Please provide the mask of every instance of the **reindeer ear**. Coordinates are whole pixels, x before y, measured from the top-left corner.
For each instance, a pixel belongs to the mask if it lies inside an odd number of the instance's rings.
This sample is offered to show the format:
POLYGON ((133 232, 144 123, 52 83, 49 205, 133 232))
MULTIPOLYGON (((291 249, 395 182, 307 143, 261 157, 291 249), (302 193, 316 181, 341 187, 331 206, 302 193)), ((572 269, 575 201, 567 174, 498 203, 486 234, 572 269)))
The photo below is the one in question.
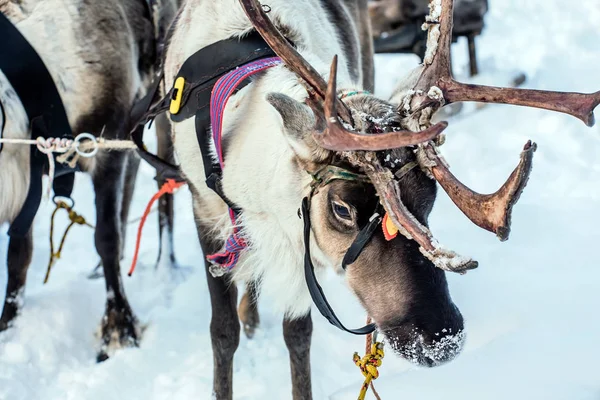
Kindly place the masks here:
POLYGON ((315 161, 315 158, 321 158, 326 151, 318 146, 314 140, 312 134, 315 128, 315 117, 310 107, 284 94, 278 93, 269 93, 266 98, 269 103, 277 110, 281 117, 283 122, 284 132, 292 148, 299 157, 306 161, 315 161))

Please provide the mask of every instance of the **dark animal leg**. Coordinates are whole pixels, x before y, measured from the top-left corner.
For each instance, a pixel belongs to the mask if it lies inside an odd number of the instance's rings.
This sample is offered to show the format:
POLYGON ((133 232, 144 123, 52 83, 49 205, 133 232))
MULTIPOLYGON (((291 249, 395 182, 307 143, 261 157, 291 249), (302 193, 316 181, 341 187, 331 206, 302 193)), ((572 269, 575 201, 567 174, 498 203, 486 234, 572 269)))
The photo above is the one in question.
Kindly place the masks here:
POLYGON ((372 26, 368 8, 368 0, 358 0, 357 5, 357 15, 354 17, 358 24, 359 35, 360 39, 361 54, 363 69, 363 88, 372 92, 374 91, 375 70, 374 69, 374 48, 372 26))
POLYGON ((310 312, 307 316, 294 320, 283 320, 283 327, 284 339, 289 352, 292 378, 293 396, 293 400, 312 400, 310 361, 310 349, 312 330, 313 327, 310 312))
POLYGON ((232 400, 233 378, 233 358, 239 344, 240 334, 240 325, 236 314, 237 288, 232 284, 225 277, 215 278, 208 272, 208 264, 207 267, 207 279, 211 298, 212 314, 210 328, 213 353, 214 370, 213 387, 214 396, 218 400, 232 400))
POLYGON ((476 34, 472 33, 467 36, 469 53, 469 57, 470 75, 472 77, 478 75, 478 68, 476 52, 475 35, 476 34))
MULTIPOLYGON (((129 212, 136 183, 137 172, 139 168, 140 160, 134 153, 128 153, 125 170, 125 176, 122 201, 121 206, 121 255, 120 260, 123 261, 125 249, 125 241, 128 225, 129 212)), ((98 279, 103 277, 102 261, 100 261, 88 276, 89 279, 98 279)))
POLYGON ((245 335, 249 338, 253 337, 256 329, 260 323, 260 319, 258 311, 258 296, 256 284, 255 282, 249 282, 246 286, 246 290, 240 302, 238 309, 238 314, 241 321, 242 322, 245 335))
POLYGON ((24 238, 10 238, 7 260, 8 274, 8 278, 5 301, 0 321, 0 331, 6 330, 17 315, 19 311, 19 307, 22 300, 23 292, 26 281, 27 270, 31 262, 33 247, 31 229, 24 238))
MULTIPOLYGON (((174 251, 174 239, 173 235, 174 225, 174 201, 173 194, 164 194, 159 201, 159 251, 157 259, 156 268, 163 263, 162 258, 168 256, 169 265, 172 267, 177 267, 174 251), (169 254, 162 254, 166 249, 169 254)), ((172 140, 170 134, 170 124, 166 114, 161 114, 155 118, 155 126, 157 137, 157 156, 175 165, 172 140)), ((164 180, 158 180, 159 189, 164 184, 164 180)))
POLYGON ((133 313, 125 295, 120 273, 121 228, 120 223, 123 182, 127 154, 120 152, 109 152, 104 155, 105 159, 97 165, 92 177, 96 195, 96 203, 97 219, 95 237, 96 248, 101 259, 106 284, 107 294, 106 310, 101 325, 101 334, 102 346, 98 358, 98 362, 107 359, 111 350, 118 347, 138 345, 141 335, 137 320, 133 313))
POLYGON ((126 153, 127 158, 126 162, 125 177, 123 189, 123 194, 121 206, 121 259, 123 258, 124 252, 125 241, 127 230, 131 203, 136 183, 136 178, 140 163, 140 158, 132 152, 130 153, 126 153))
MULTIPOLYGON (((233 358, 239 344, 240 336, 240 323, 236 313, 237 297, 237 289, 235 284, 231 284, 226 276, 215 278, 209 273, 209 264, 206 260, 206 272, 211 301, 212 315, 210 326, 211 339, 212 343, 214 372, 213 379, 213 395, 216 400, 232 400, 233 390, 233 358)), ((211 240, 205 232, 209 231, 197 223, 198 234, 204 255, 218 251, 219 245, 211 240)), ((199 221, 197 215, 195 220, 199 221)))

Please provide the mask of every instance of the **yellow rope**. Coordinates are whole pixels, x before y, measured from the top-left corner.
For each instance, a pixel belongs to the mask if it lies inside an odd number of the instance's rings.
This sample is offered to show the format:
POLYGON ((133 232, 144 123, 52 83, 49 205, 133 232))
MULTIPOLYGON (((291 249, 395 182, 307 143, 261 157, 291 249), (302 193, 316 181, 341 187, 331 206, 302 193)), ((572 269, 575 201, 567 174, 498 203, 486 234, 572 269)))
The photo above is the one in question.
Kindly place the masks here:
MULTIPOLYGON (((44 281, 44 285, 48 282, 51 270, 58 259, 60 259, 62 251, 64 245, 68 234, 73 225, 77 224, 80 225, 85 225, 93 229, 96 229, 94 225, 88 223, 85 218, 77 213, 63 201, 56 202, 56 207, 51 216, 50 233, 50 259, 47 268, 47 270, 44 281), (54 253, 54 245, 53 241, 54 233, 54 222, 56 213, 61 209, 64 209, 68 211, 69 215, 70 223, 67 227, 62 237, 58 250, 54 253)), ((142 218, 141 216, 126 222, 130 224, 138 222, 142 218)), ((158 210, 158 207, 154 207, 150 212, 151 215, 158 210)))
POLYGON ((380 342, 375 342, 371 344, 371 350, 365 356, 361 358, 358 353, 354 353, 353 360, 355 364, 359 367, 365 378, 364 382, 359 393, 358 400, 364 400, 369 386, 372 385, 372 380, 378 379, 379 373, 377 368, 381 366, 384 355, 383 344, 380 342))
POLYGON ((49 241, 50 239, 50 257, 44 281, 44 285, 48 282, 51 270, 58 259, 60 259, 62 250, 66 240, 67 235, 74 224, 90 226, 94 230, 94 226, 88 223, 85 218, 77 213, 68 205, 62 201, 58 201, 51 217, 50 232, 49 241), (55 253, 54 248, 54 223, 56 214, 60 209, 64 209, 68 211, 70 222, 63 235, 58 249, 55 253))

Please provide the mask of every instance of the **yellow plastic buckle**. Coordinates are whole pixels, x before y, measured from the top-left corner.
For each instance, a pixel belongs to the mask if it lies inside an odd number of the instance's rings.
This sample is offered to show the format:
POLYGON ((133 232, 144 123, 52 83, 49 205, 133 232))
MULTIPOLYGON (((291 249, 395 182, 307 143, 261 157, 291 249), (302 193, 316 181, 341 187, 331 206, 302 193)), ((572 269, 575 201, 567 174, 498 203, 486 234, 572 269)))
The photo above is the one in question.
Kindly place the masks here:
POLYGON ((173 95, 171 101, 169 110, 171 114, 176 114, 180 111, 183 94, 183 90, 185 82, 185 79, 182 77, 178 77, 175 82, 173 89, 174 89, 173 95))

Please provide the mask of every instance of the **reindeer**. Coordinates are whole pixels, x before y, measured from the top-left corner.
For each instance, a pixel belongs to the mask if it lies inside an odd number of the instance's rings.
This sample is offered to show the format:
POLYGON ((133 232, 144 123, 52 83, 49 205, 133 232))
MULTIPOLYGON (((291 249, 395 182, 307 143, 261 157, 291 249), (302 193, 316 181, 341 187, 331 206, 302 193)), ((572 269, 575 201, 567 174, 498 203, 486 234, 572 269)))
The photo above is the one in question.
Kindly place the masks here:
POLYGON ((322 271, 329 268, 341 274, 396 353, 422 366, 435 366, 451 360, 461 352, 465 337, 463 317, 451 299, 444 271, 463 272, 476 267, 478 262, 441 247, 428 229, 428 218, 436 197, 436 180, 472 222, 506 240, 509 234, 511 210, 528 180, 536 144, 527 142, 518 165, 501 189, 492 195, 478 195, 454 178, 437 149, 447 122, 431 123, 434 113, 444 105, 462 101, 502 103, 542 108, 574 115, 591 126, 600 92, 590 95, 488 87, 462 84, 451 78, 450 63, 453 0, 432 0, 425 27, 428 31, 428 48, 423 63, 407 75, 388 102, 364 91, 372 82, 372 55, 358 49, 370 48, 365 0, 294 1, 274 0, 262 5, 256 0, 186 1, 168 46, 165 68, 166 86, 171 87, 183 62, 197 50, 230 38, 244 38, 256 30, 284 63, 264 70, 229 100, 222 114, 223 156, 221 187, 222 197, 207 187, 193 118, 173 125, 175 149, 192 192, 199 237, 205 256, 219 251, 231 233, 237 231, 247 244, 231 274, 221 275, 209 261, 205 262, 212 307, 211 332, 214 360, 213 392, 217 399, 232 399, 232 361, 239 342, 240 326, 236 313, 237 281, 255 282, 261 295, 273 298, 272 306, 284 313, 283 333, 290 356, 294 400, 312 398, 310 376, 311 298, 303 275, 308 265, 322 271), (371 230, 358 254, 352 250, 366 227, 371 230), (238 210, 237 220, 231 220, 226 200, 238 210))
MULTIPOLYGON (((110 0, 101 2, 41 0, 0 0, 0 10, 19 30, 38 52, 56 84, 63 102, 73 133, 87 132, 110 139, 126 139, 129 126, 129 112, 134 102, 145 93, 152 77, 158 55, 157 41, 176 11, 176 0, 163 0, 147 3, 143 0, 110 0)), ((140 158, 133 153, 100 151, 95 158, 81 159, 79 168, 91 174, 96 196, 96 220, 95 243, 102 264, 107 290, 106 309, 100 325, 101 347, 97 359, 102 362, 116 347, 138 345, 141 338, 140 325, 127 300, 121 280, 120 263, 128 214, 140 158)), ((0 187, 12 189, 0 191, 0 223, 12 222, 22 207, 28 191, 29 181, 30 150, 28 146, 6 144, 0 154, 0 187)), ((17 315, 22 302, 27 270, 31 261, 33 243, 31 228, 24 238, 11 237, 8 252, 8 279, 6 296, 0 322, 0 331, 7 329, 17 315)), ((0 101, 5 111, 4 138, 30 138, 30 122, 20 100, 4 74, 0 70, 0 101)))

